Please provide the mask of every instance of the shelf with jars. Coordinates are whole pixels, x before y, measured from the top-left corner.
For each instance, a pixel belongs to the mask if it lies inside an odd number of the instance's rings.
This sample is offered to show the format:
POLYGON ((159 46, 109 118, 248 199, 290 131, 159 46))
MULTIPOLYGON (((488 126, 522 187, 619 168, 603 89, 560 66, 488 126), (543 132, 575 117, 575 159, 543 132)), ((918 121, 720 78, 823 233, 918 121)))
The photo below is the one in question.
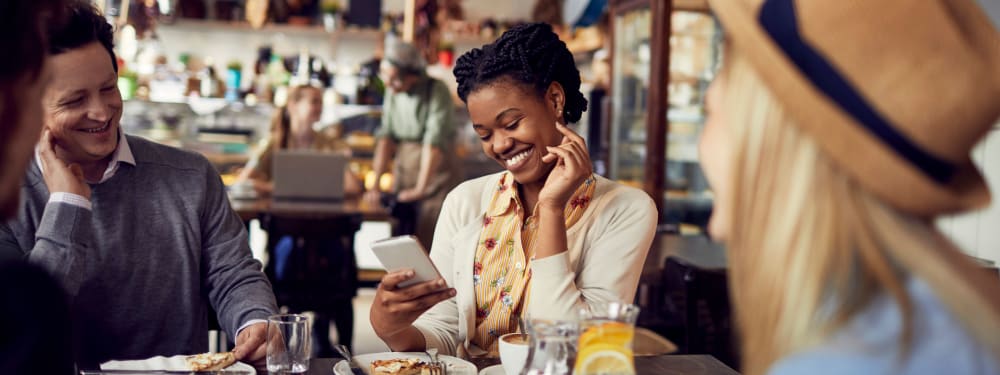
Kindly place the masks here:
POLYGON ((305 25, 289 24, 267 23, 258 28, 244 21, 209 20, 198 19, 180 19, 169 25, 161 25, 160 28, 206 32, 221 31, 232 31, 267 34, 276 33, 299 34, 303 35, 320 36, 329 35, 335 38, 377 38, 382 31, 374 28, 341 27, 331 30, 321 25, 305 25))

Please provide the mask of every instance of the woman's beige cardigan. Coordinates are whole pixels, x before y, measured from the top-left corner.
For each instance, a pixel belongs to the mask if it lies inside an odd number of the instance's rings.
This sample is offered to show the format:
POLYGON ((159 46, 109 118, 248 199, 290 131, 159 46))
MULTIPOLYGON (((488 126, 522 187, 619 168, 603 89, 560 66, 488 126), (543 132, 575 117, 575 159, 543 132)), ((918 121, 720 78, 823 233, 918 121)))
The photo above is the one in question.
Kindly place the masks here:
MULTIPOLYGON (((645 258, 653 240, 657 219, 657 212, 651 198, 641 190, 622 185, 599 176, 590 206, 577 223, 567 230, 569 251, 531 262, 533 272, 527 314, 532 318, 575 319, 580 309, 602 302, 618 301, 633 302, 645 258)), ((414 324, 424 335, 428 348, 436 347, 444 354, 476 357, 485 353, 470 343, 470 334, 475 334, 475 301, 473 281, 473 263, 482 228, 483 217, 501 174, 497 173, 464 182, 448 194, 436 226, 431 257, 444 279, 458 291, 456 297, 439 303, 421 316, 414 324)))

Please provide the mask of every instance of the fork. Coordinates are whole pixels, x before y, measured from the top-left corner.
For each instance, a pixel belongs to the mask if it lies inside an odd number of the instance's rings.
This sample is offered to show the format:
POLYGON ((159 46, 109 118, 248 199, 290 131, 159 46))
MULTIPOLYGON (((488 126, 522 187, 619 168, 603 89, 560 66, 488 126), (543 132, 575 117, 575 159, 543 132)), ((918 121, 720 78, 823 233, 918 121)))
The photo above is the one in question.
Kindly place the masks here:
POLYGON ((345 345, 339 344, 334 346, 334 348, 347 362, 351 368, 352 374, 357 375, 364 375, 365 373, 360 367, 357 362, 352 355, 345 345))
POLYGON ((430 358, 430 375, 447 375, 447 370, 445 364, 438 359, 438 348, 430 348, 426 350, 426 352, 430 358))

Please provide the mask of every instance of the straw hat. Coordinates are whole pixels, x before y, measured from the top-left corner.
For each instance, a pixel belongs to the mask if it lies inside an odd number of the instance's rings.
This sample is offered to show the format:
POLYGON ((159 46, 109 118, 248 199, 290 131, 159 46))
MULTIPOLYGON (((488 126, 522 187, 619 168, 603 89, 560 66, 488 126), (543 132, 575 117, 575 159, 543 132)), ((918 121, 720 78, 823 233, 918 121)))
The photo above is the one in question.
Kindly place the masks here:
POLYGON ((981 174, 970 160, 970 152, 1000 116, 1000 35, 973 0, 708 0, 735 49, 755 66, 757 72, 802 130, 863 187, 900 210, 924 217, 982 207, 989 203, 990 194, 981 174))

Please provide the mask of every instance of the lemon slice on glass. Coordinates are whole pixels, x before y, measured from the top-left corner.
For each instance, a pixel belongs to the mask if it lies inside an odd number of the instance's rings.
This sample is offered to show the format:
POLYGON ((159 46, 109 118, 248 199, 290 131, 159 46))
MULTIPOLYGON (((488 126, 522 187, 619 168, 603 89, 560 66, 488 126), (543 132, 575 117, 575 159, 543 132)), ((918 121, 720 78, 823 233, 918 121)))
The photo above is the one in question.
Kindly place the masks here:
POLYGON ((591 350, 587 350, 581 354, 577 360, 577 365, 574 373, 578 375, 606 375, 611 374, 622 375, 635 373, 630 353, 619 349, 606 348, 608 349, 591 350))

